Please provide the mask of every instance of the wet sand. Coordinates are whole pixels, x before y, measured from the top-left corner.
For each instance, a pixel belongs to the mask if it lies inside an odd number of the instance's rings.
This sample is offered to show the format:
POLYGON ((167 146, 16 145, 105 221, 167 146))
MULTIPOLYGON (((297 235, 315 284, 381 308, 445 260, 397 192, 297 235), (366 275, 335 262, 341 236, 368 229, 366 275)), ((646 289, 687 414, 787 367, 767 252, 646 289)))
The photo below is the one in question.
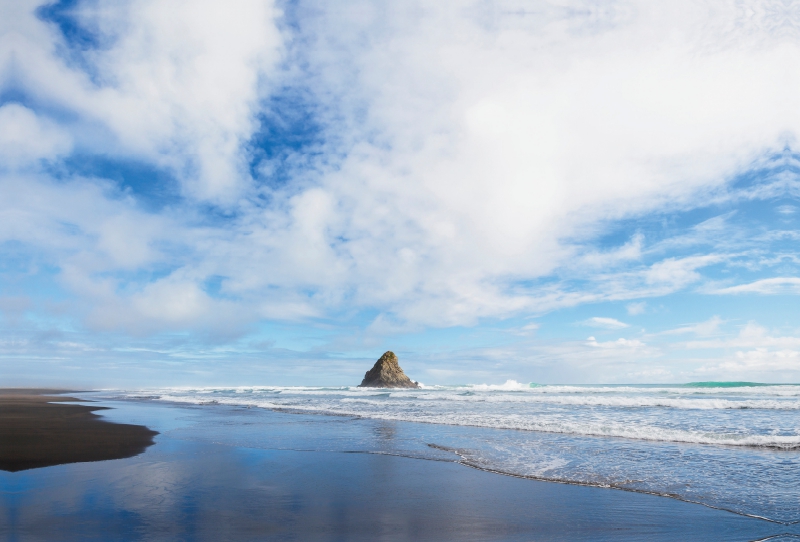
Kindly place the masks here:
POLYGON ((17 389, 0 389, 0 470, 13 472, 67 463, 101 461, 131 457, 141 453, 153 443, 153 437, 159 433, 140 425, 108 423, 93 413, 106 407, 53 403, 81 401, 77 398, 52 395, 65 390, 17 389))
POLYGON ((667 498, 630 492, 519 479, 469 468, 452 461, 415 459, 380 453, 380 441, 402 439, 405 430, 420 430, 414 425, 375 420, 292 414, 255 409, 113 401, 105 412, 107 419, 141 424, 161 431, 157 444, 142 454, 122 460, 71 464, 14 473, 0 472, 0 540, 123 541, 195 540, 200 541, 375 541, 500 542, 555 541, 616 542, 628 540, 718 542, 793 539, 800 534, 800 525, 783 525, 667 498))

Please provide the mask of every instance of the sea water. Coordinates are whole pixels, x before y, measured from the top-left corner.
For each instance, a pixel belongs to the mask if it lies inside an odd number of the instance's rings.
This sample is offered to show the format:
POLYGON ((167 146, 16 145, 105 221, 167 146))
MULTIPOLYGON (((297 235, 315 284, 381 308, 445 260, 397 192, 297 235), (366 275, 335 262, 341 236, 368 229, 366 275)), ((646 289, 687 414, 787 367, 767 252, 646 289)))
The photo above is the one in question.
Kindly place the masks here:
MULTIPOLYGON (((187 403, 197 405, 233 405, 340 417, 344 427, 361 419, 385 420, 385 431, 393 431, 391 424, 413 422, 417 430, 404 432, 403 438, 377 439, 373 442, 351 442, 345 428, 336 442, 314 442, 313 434, 305 445, 310 449, 354 450, 433 459, 455 459, 468 466, 506 474, 560 482, 602 486, 664 495, 787 524, 800 521, 800 385, 766 385, 743 382, 675 385, 579 386, 523 384, 509 381, 502 385, 429 386, 411 390, 304 387, 178 388, 105 392, 107 397, 187 403)), ((258 444, 260 436, 237 430, 242 445, 258 444)))

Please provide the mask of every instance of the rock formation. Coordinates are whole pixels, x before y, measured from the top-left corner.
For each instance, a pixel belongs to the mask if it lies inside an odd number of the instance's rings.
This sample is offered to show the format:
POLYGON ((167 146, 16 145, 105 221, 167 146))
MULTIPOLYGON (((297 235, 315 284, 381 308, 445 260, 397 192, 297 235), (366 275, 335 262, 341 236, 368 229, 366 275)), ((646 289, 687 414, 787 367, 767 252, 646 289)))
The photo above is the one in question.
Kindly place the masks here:
POLYGON ((418 383, 410 380, 404 373, 399 365, 397 356, 392 351, 386 351, 374 365, 372 369, 368 371, 359 387, 405 388, 419 388, 418 383))

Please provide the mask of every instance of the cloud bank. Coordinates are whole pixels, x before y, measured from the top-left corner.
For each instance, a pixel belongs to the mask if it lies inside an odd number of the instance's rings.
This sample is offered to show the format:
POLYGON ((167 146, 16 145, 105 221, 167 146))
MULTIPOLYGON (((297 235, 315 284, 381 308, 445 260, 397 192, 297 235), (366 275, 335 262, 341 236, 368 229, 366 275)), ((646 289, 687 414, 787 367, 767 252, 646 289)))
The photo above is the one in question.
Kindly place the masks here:
MULTIPOLYGON (((83 333, 89 346, 110 334, 145 345, 181 336, 189 353, 212 341, 242 353, 242 344, 281 342, 276 326, 312 326, 326 337, 291 343, 309 356, 355 356, 386 338, 443 329, 492 327, 519 318, 552 318, 559 311, 607 303, 627 303, 618 318, 657 315, 659 297, 796 293, 794 205, 798 195, 798 161, 793 149, 800 126, 799 33, 790 12, 770 10, 770 2, 610 2, 406 2, 399 6, 364 0, 347 3, 246 1, 241 3, 77 0, 73 2, 22 1, 2 8, 0 135, 0 242, 4 248, 4 297, 28 299, 4 332, 20 344, 48 344, 42 334, 83 333)), ((595 350, 643 349, 646 339, 595 339, 595 350)), ((620 330, 629 325, 612 316, 591 317, 596 327, 620 330)), ((523 335, 535 338, 547 328, 535 323, 523 335)), ((528 347, 519 346, 509 358, 519 360, 528 347)), ((25 358, 25 347, 16 347, 11 358, 25 358)))

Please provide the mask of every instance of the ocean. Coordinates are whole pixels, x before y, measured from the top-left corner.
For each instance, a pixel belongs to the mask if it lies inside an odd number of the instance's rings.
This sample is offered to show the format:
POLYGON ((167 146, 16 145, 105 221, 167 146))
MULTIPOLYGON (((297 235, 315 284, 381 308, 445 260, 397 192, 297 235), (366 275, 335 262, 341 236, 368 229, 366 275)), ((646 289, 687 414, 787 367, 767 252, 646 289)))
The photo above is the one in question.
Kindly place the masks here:
POLYGON ((613 385, 591 386, 527 384, 509 381, 502 385, 427 386, 414 390, 395 390, 349 387, 285 387, 173 388, 138 390, 108 390, 95 394, 99 398, 192 405, 213 409, 215 404, 321 416, 340 424, 339 430, 320 434, 293 432, 291 428, 263 433, 232 423, 198 425, 172 431, 170 435, 211 440, 233 445, 278 449, 359 452, 448 461, 492 472, 546 481, 621 489, 670 497, 786 525, 800 521, 800 385, 770 385, 741 382, 670 385, 613 385), (369 433, 355 427, 360 420, 379 421, 369 433))

